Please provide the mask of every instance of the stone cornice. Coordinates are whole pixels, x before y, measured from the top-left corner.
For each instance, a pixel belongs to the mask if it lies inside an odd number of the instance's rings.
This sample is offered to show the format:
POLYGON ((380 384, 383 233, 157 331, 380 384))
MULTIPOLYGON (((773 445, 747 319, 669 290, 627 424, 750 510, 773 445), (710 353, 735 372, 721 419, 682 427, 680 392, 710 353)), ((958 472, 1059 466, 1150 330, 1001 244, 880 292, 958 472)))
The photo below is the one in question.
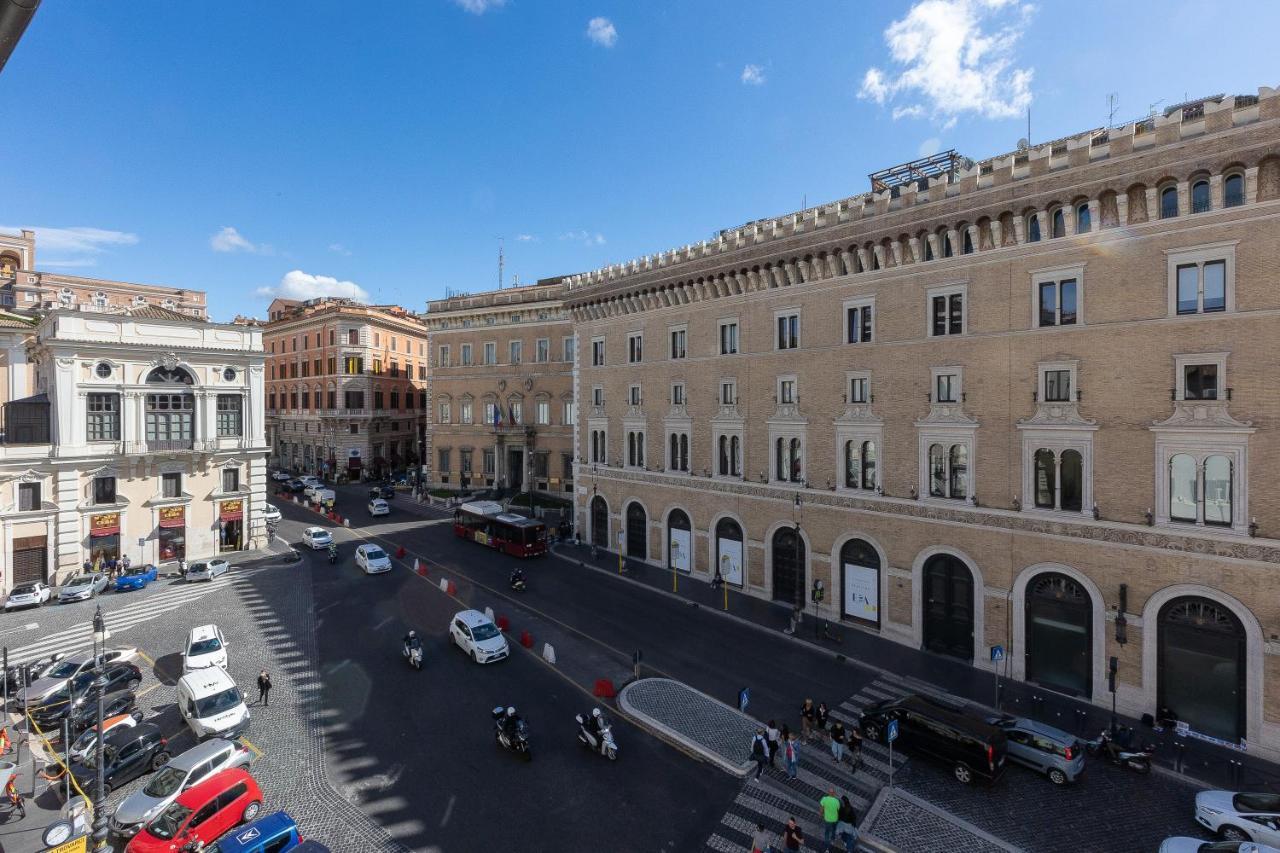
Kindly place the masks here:
POLYGON ((958 506, 953 507, 893 497, 860 497, 844 492, 805 489, 714 478, 697 478, 601 468, 595 474, 595 480, 611 480, 689 488, 720 495, 734 495, 792 503, 798 493, 803 505, 856 510, 881 515, 971 525, 1017 533, 1052 535, 1100 543, 1150 548, 1206 556, 1280 564, 1280 541, 1226 536, 1218 537, 1181 535, 1175 532, 1116 522, 1096 522, 1040 517, 1004 510, 958 506))

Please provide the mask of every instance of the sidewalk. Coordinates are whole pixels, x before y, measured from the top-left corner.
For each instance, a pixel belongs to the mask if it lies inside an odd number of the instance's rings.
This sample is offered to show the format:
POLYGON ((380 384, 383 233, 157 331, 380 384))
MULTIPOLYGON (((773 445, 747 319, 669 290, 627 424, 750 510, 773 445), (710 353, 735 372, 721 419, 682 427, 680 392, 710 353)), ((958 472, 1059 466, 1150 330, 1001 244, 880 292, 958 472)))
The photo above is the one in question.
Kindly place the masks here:
MULTIPOLYGON (((907 646, 841 623, 818 618, 806 611, 796 633, 786 638, 821 650, 861 667, 920 682, 922 689, 932 688, 983 707, 990 707, 995 697, 995 677, 989 672, 979 670, 966 663, 907 646), (834 641, 820 636, 827 624, 840 639, 834 641)), ((652 589, 657 592, 782 635, 790 628, 791 609, 784 604, 763 600, 731 588, 715 590, 703 579, 681 574, 677 579, 678 591, 672 593, 672 571, 627 559, 624 574, 618 575, 618 553, 601 549, 593 561, 590 546, 564 543, 551 548, 554 556, 652 589)), ((1280 767, 1244 752, 1144 727, 1139 720, 1119 715, 1120 722, 1134 728, 1138 738, 1159 745, 1153 762, 1157 770, 1212 787, 1280 792, 1280 767)), ((1110 724, 1111 714, 1106 709, 1022 682, 1000 677, 1000 710, 1037 720, 1090 739, 1110 724)))

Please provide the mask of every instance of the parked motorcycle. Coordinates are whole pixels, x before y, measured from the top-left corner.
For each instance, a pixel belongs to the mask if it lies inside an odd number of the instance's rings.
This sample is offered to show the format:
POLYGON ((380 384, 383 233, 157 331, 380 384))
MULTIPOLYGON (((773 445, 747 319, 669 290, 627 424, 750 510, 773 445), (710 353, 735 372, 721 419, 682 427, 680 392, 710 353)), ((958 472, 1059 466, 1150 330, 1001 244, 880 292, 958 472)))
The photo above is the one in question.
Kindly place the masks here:
POLYGON ((598 733, 588 729, 583 715, 578 714, 575 718, 579 726, 578 737, 579 741, 595 752, 606 757, 610 760, 616 760, 618 748, 612 735, 610 722, 606 717, 600 716, 598 733))
POLYGON ((416 670, 420 670, 422 666, 423 651, 421 643, 411 645, 406 643, 402 648, 402 654, 416 670))
POLYGON ((1151 769, 1151 759, 1157 747, 1153 744, 1148 744, 1139 749, 1127 749, 1118 744, 1111 730, 1108 728, 1103 730, 1096 739, 1084 742, 1089 755, 1105 757, 1117 766, 1126 767, 1142 775, 1150 774, 1151 769))
POLYGON ((532 760, 531 746, 529 740, 528 724, 522 719, 517 719, 514 733, 509 735, 504 725, 505 709, 497 706, 492 712, 495 728, 495 739, 500 746, 519 754, 527 761, 532 760))

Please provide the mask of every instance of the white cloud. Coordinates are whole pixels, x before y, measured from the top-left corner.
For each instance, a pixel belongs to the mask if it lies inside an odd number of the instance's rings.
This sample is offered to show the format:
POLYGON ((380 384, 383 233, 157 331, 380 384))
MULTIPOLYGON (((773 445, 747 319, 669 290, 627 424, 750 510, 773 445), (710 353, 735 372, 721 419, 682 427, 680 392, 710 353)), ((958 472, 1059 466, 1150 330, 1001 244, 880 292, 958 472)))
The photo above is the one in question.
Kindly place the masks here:
POLYGON ((583 230, 562 233, 558 238, 561 240, 580 242, 586 245, 603 245, 607 242, 602 234, 598 232, 591 232, 583 230))
MULTIPOLYGON (((36 233, 36 245, 38 250, 69 256, 58 260, 41 260, 39 266, 86 267, 95 265, 97 256, 108 249, 120 246, 132 246, 139 242, 138 236, 134 233, 88 227, 60 228, 36 226, 22 226, 36 233)), ((0 231, 18 233, 22 228, 0 224, 0 231)))
POLYGON ((475 15, 481 15, 488 11, 505 6, 506 0, 453 0, 454 4, 466 11, 475 15))
POLYGON ((922 141, 919 146, 917 154, 921 157, 928 157, 938 152, 941 148, 941 140, 937 137, 931 137, 922 141))
POLYGON ((764 84, 767 79, 761 66, 753 64, 746 64, 742 70, 740 79, 743 84, 748 85, 760 86, 764 84))
POLYGON ((272 248, 265 244, 254 244, 239 233, 235 227, 225 226, 209 238, 210 246, 215 252, 228 253, 242 252, 254 254, 272 254, 272 248))
POLYGON ((986 118, 1008 118, 1021 115, 1032 101, 1030 86, 1035 69, 1015 67, 1012 50, 1028 24, 1035 7, 1015 0, 918 0, 905 17, 890 24, 883 34, 898 73, 873 67, 866 70, 858 96, 883 105, 901 95, 924 101, 894 109, 894 118, 917 117, 927 112, 952 124, 961 113, 974 113, 986 118))
POLYGON ((614 47, 618 36, 615 26, 608 18, 596 17, 589 21, 586 33, 587 37, 597 45, 607 48, 614 47))
POLYGON ((344 256, 349 256, 353 253, 341 243, 330 243, 327 248, 331 252, 344 256))
POLYGON ((51 260, 40 259, 39 266, 43 268, 76 268, 93 267, 97 263, 96 259, 90 258, 83 258, 79 259, 51 260))
POLYGON ((519 242, 539 242, 538 238, 534 235, 526 234, 518 234, 515 239, 519 242))
POLYGON ((340 280, 329 276, 313 275, 300 270, 292 270, 285 274, 278 285, 274 287, 260 287, 257 291, 258 295, 263 296, 300 300, 306 300, 324 296, 332 296, 348 298, 363 302, 368 302, 369 293, 352 281, 340 280))

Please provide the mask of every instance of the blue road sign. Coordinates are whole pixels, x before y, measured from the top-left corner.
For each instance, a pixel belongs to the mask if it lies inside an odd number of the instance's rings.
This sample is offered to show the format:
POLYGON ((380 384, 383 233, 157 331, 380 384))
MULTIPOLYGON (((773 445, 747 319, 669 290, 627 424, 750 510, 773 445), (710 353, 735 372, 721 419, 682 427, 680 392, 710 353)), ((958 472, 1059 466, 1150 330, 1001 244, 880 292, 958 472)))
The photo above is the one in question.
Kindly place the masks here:
POLYGON ((740 712, 745 712, 749 703, 749 688, 744 687, 740 691, 738 697, 738 705, 740 712))
POLYGON ((887 741, 890 743, 894 742, 898 736, 898 722, 895 718, 888 722, 887 731, 887 741))
POLYGON ((991 662, 999 662, 1004 660, 1004 650, 1002 645, 993 645, 990 650, 991 662))

